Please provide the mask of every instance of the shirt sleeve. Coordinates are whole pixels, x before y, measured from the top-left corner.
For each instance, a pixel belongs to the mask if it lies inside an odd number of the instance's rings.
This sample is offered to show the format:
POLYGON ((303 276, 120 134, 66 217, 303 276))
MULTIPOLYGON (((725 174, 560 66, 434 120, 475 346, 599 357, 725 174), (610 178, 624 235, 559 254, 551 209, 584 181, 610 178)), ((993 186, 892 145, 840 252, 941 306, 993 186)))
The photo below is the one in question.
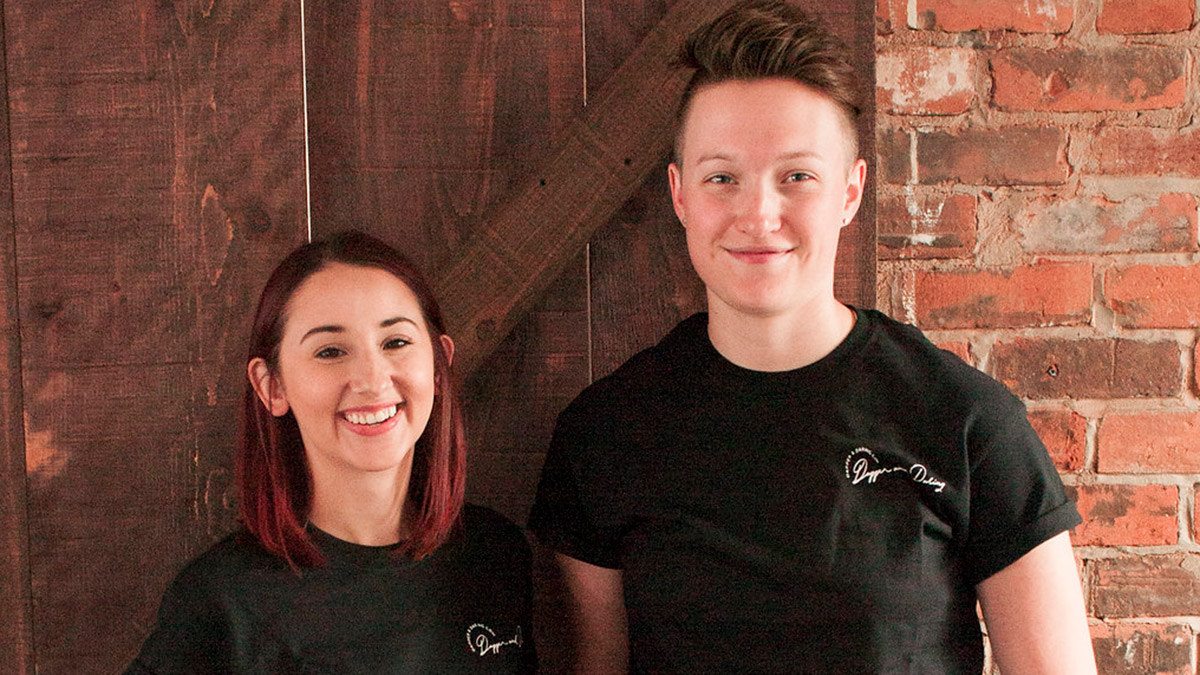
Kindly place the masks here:
POLYGON ((567 556, 601 567, 620 568, 619 536, 611 529, 598 526, 595 517, 595 505, 589 503, 588 474, 595 471, 603 449, 588 441, 604 431, 596 425, 588 424, 577 405, 573 404, 559 416, 544 466, 528 524, 539 542, 567 556))
POLYGON ((185 568, 166 591, 159 609, 157 625, 144 643, 139 654, 126 671, 126 675, 163 675, 191 673, 200 674, 229 672, 231 668, 230 657, 231 640, 228 623, 215 596, 200 579, 185 568))
POLYGON ((970 485, 970 517, 966 548, 970 583, 974 585, 1003 569, 1043 542, 1078 525, 1082 518, 1067 494, 1057 470, 1043 444, 1029 424, 1024 406, 1017 398, 1006 392, 1001 400, 981 410, 967 430, 967 442, 973 449, 970 485))

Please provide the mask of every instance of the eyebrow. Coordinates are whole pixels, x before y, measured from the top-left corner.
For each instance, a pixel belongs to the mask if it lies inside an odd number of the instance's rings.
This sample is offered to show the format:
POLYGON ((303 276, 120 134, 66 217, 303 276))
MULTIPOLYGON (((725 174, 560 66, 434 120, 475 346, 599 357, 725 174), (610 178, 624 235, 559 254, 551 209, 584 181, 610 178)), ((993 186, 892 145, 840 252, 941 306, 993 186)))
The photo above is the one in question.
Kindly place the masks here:
MULTIPOLYGON (((814 152, 801 150, 787 153, 778 156, 775 161, 807 158, 813 158, 820 159, 821 155, 814 152)), ((733 161, 731 157, 722 153, 715 153, 707 155, 703 155, 697 159, 697 164, 712 161, 733 161)))
MULTIPOLYGON (((333 324, 314 327, 306 332, 300 339, 301 344, 312 335, 326 333, 339 334, 344 333, 346 329, 343 326, 333 324)), ((407 322, 417 327, 417 322, 407 317, 393 317, 382 321, 378 324, 382 328, 386 328, 402 322, 407 322)))

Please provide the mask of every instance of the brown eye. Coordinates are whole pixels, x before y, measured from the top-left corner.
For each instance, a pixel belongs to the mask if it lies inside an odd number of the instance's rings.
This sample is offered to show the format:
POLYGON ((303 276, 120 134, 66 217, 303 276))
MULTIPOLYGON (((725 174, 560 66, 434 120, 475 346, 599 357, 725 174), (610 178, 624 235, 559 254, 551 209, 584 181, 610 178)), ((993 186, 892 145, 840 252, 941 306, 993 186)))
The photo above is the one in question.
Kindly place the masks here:
POLYGON ((321 349, 315 354, 316 358, 321 359, 332 359, 344 355, 344 351, 336 347, 329 346, 321 349))

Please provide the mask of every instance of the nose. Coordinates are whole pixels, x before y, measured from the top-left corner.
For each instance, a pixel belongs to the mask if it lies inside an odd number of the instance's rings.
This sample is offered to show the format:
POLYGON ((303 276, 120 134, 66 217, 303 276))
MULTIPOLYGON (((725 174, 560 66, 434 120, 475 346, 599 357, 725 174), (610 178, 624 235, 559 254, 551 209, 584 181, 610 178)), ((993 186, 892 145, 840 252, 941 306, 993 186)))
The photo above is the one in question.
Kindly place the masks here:
POLYGON ((761 181, 747 187, 743 192, 743 205, 739 215, 737 226, 739 230, 747 234, 758 236, 778 230, 781 226, 782 198, 772 184, 767 181, 761 181))
POLYGON ((349 388, 356 393, 378 393, 384 391, 391 385, 391 368, 387 360, 383 355, 373 351, 368 351, 353 360, 349 376, 349 388))

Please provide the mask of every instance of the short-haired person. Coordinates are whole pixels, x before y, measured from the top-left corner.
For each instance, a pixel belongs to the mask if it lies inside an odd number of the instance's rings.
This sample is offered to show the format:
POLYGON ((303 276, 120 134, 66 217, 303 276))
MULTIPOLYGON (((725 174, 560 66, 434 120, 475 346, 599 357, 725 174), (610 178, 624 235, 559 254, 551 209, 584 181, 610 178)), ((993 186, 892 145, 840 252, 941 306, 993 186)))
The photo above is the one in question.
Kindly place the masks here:
POLYGON ((554 550, 570 596, 577 672, 980 673, 985 662, 976 601, 982 608, 996 661, 1006 675, 1095 673, 1084 607, 1068 530, 1081 521, 1019 400, 993 380, 932 345, 919 331, 872 310, 845 306, 833 297, 834 259, 840 230, 852 221, 862 199, 867 165, 857 157, 852 66, 825 26, 782 2, 743 3, 688 37, 681 61, 696 71, 683 101, 669 182, 693 265, 705 285, 708 311, 685 320, 661 341, 586 389, 559 417, 530 521, 539 541, 554 550))
POLYGON ((128 673, 527 673, 537 670, 530 623, 530 551, 521 529, 492 511, 464 504, 465 444, 460 406, 451 369, 454 348, 428 284, 407 260, 381 241, 356 231, 297 247, 272 273, 261 295, 251 332, 241 443, 236 456, 243 528, 221 541, 187 565, 164 595, 156 626, 128 673))

